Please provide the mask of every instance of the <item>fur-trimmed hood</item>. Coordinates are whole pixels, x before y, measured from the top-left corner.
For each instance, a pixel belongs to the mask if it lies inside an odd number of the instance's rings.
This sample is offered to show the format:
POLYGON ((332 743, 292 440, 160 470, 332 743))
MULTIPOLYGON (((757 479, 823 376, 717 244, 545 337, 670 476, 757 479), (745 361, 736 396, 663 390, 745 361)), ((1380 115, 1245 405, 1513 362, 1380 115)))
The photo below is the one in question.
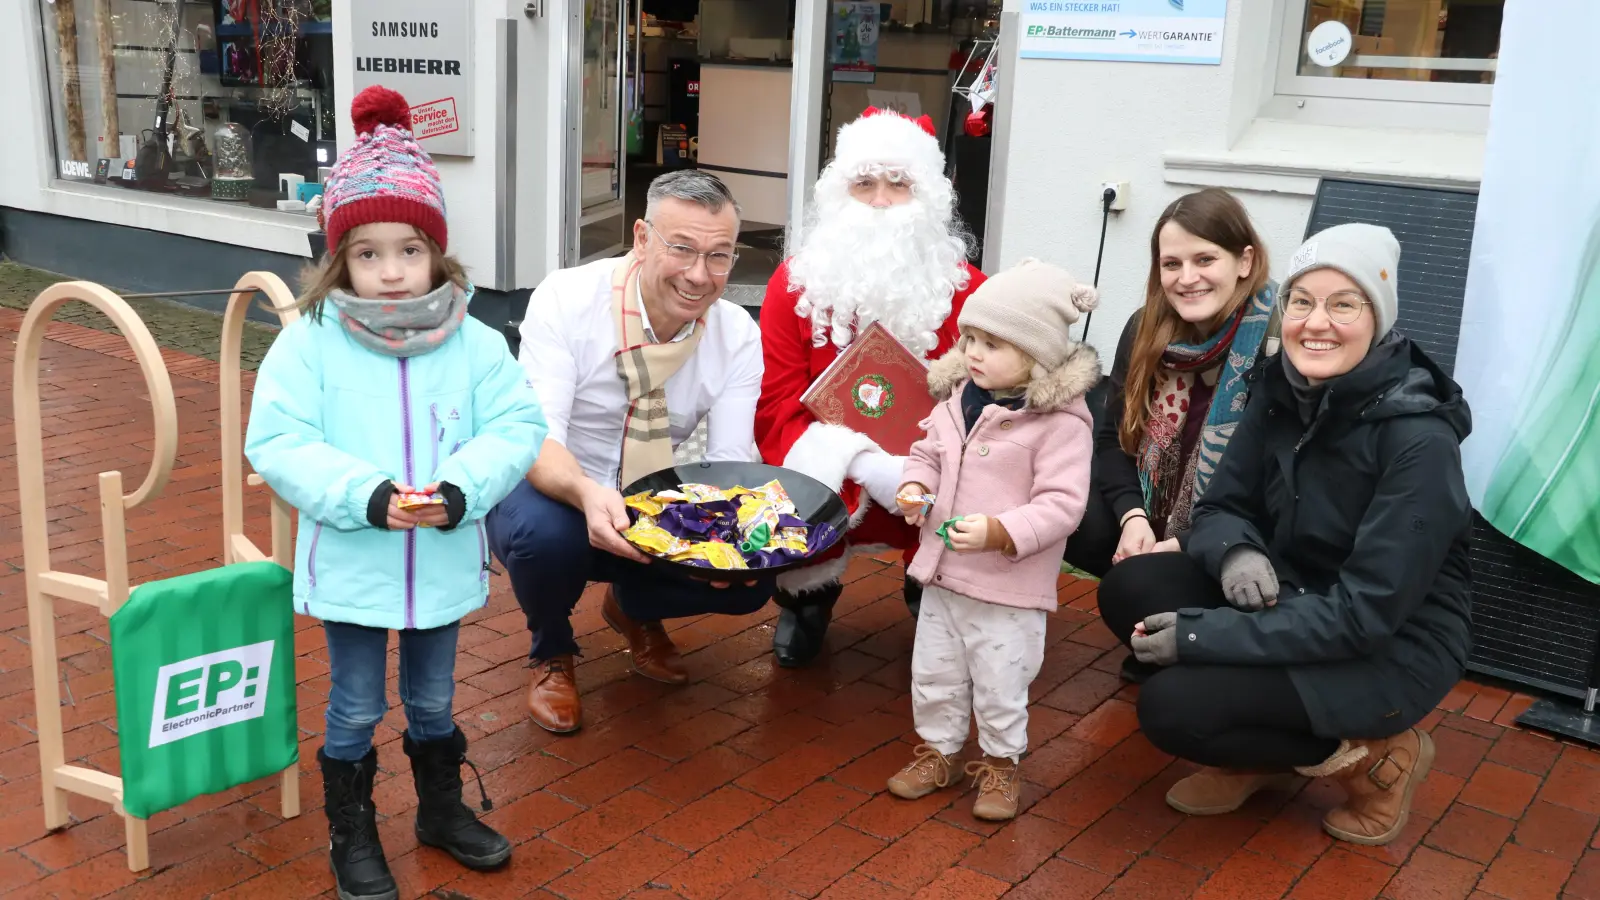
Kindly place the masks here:
MULTIPOLYGON (((1079 342, 1073 345, 1062 364, 1053 371, 1032 379, 1025 392, 1025 409, 1040 412, 1060 411, 1084 395, 1100 381, 1102 374, 1098 353, 1089 345, 1079 342)), ((963 351, 957 345, 931 365, 927 379, 930 392, 938 401, 948 400, 968 378, 963 351)))

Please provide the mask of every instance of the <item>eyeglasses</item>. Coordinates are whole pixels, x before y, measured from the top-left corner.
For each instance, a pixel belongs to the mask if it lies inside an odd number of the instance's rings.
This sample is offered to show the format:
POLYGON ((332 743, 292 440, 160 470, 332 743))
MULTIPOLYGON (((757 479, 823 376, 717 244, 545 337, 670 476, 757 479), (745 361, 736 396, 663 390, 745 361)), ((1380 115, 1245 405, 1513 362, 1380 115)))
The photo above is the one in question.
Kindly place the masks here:
POLYGON ((1360 317, 1363 307, 1370 304, 1369 300, 1359 293, 1352 291, 1336 291, 1321 299, 1307 291, 1295 287, 1286 293, 1284 304, 1284 316, 1289 319, 1300 320, 1308 318, 1315 310, 1319 302, 1323 304, 1328 317, 1334 323, 1344 325, 1352 324, 1360 317))
POLYGON ((671 262, 679 265, 680 269, 686 271, 694 267, 700 258, 704 257, 708 273, 714 276, 723 276, 729 274, 738 258, 738 254, 723 251, 703 252, 689 246, 670 243, 660 236, 650 221, 644 220, 650 233, 660 240, 664 248, 664 256, 671 262))

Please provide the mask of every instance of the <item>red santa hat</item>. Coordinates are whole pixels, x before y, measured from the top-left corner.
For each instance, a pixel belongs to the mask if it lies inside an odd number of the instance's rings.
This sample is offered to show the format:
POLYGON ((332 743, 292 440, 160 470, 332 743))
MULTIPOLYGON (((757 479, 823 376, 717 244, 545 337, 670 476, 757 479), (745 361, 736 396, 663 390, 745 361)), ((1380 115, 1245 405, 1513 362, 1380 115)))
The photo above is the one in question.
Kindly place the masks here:
POLYGON ((850 175, 874 166, 905 170, 915 184, 943 176, 945 160, 931 119, 925 115, 915 120, 892 111, 868 107, 858 119, 843 126, 838 133, 834 158, 829 167, 850 175))

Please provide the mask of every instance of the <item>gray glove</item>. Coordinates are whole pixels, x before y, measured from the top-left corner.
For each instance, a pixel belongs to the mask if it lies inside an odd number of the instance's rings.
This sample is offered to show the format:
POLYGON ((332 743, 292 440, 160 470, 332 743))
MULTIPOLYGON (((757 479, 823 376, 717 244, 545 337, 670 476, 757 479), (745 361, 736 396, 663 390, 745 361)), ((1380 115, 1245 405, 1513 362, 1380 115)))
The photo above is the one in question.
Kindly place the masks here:
POLYGON ((1248 546, 1238 546, 1226 554, 1221 564, 1220 585, 1224 596, 1234 607, 1249 612, 1260 611, 1265 607, 1275 605, 1279 591, 1279 582, 1268 557, 1255 548, 1248 546))
POLYGON ((1136 632, 1131 639, 1131 646, 1135 656, 1140 662, 1153 665, 1168 666, 1178 663, 1177 613, 1165 612, 1152 615, 1143 620, 1144 634, 1136 632))

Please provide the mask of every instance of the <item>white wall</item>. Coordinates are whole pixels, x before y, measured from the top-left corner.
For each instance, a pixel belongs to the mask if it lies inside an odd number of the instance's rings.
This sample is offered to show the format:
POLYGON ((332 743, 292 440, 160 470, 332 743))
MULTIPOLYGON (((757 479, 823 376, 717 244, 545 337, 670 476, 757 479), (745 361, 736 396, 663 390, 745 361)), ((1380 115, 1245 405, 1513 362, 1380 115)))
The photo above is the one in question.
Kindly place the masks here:
MULTIPOLYGON (((1286 0, 1229 0, 1222 64, 1216 66, 1024 59, 1005 59, 1001 79, 1013 78, 1001 107, 1009 152, 992 177, 986 270, 1004 268, 1029 255, 1060 263, 1086 282, 1093 276, 1101 225, 1100 186, 1107 181, 1131 181, 1129 209, 1111 214, 1100 281, 1102 304, 1087 335, 1108 363, 1126 319, 1141 305, 1149 266, 1149 238, 1154 221, 1173 199, 1207 184, 1229 188, 1244 202, 1265 242, 1275 278, 1302 239, 1318 180, 1322 176, 1376 177, 1415 183, 1474 186, 1481 175, 1483 133, 1402 130, 1383 120, 1395 113, 1374 107, 1345 114, 1347 128, 1270 118, 1272 77, 1286 0)), ((1024 0, 1005 0, 1005 26, 1015 28, 1024 0)), ((1311 112, 1346 110, 1348 103, 1313 100, 1311 112)))
MULTIPOLYGON (((1102 305, 1093 318, 1088 341, 1099 348, 1108 365, 1125 320, 1142 304, 1149 263, 1149 238, 1152 224, 1167 204, 1196 185, 1167 183, 1163 156, 1169 149, 1226 151, 1230 142, 1230 119, 1240 61, 1241 31, 1260 22, 1242 22, 1245 0, 1230 0, 1223 63, 1218 66, 1023 59, 1012 61, 1015 80, 1009 113, 1010 155, 1005 164, 1002 206, 989 214, 998 217, 998 267, 988 259, 991 268, 1004 268, 1027 256, 1039 257, 1064 266, 1085 283, 1093 276, 1101 225, 1101 183, 1108 181, 1132 182, 1128 210, 1111 214, 1100 282, 1102 305)), ((1301 239, 1312 198, 1297 194, 1238 191, 1264 238, 1276 273, 1301 239)), ((1246 53, 1242 64, 1263 75, 1264 54, 1246 53)), ((1007 13, 1023 5, 1017 0, 1007 0, 1007 13)), ((1251 33, 1252 45, 1263 36, 1251 33)))

